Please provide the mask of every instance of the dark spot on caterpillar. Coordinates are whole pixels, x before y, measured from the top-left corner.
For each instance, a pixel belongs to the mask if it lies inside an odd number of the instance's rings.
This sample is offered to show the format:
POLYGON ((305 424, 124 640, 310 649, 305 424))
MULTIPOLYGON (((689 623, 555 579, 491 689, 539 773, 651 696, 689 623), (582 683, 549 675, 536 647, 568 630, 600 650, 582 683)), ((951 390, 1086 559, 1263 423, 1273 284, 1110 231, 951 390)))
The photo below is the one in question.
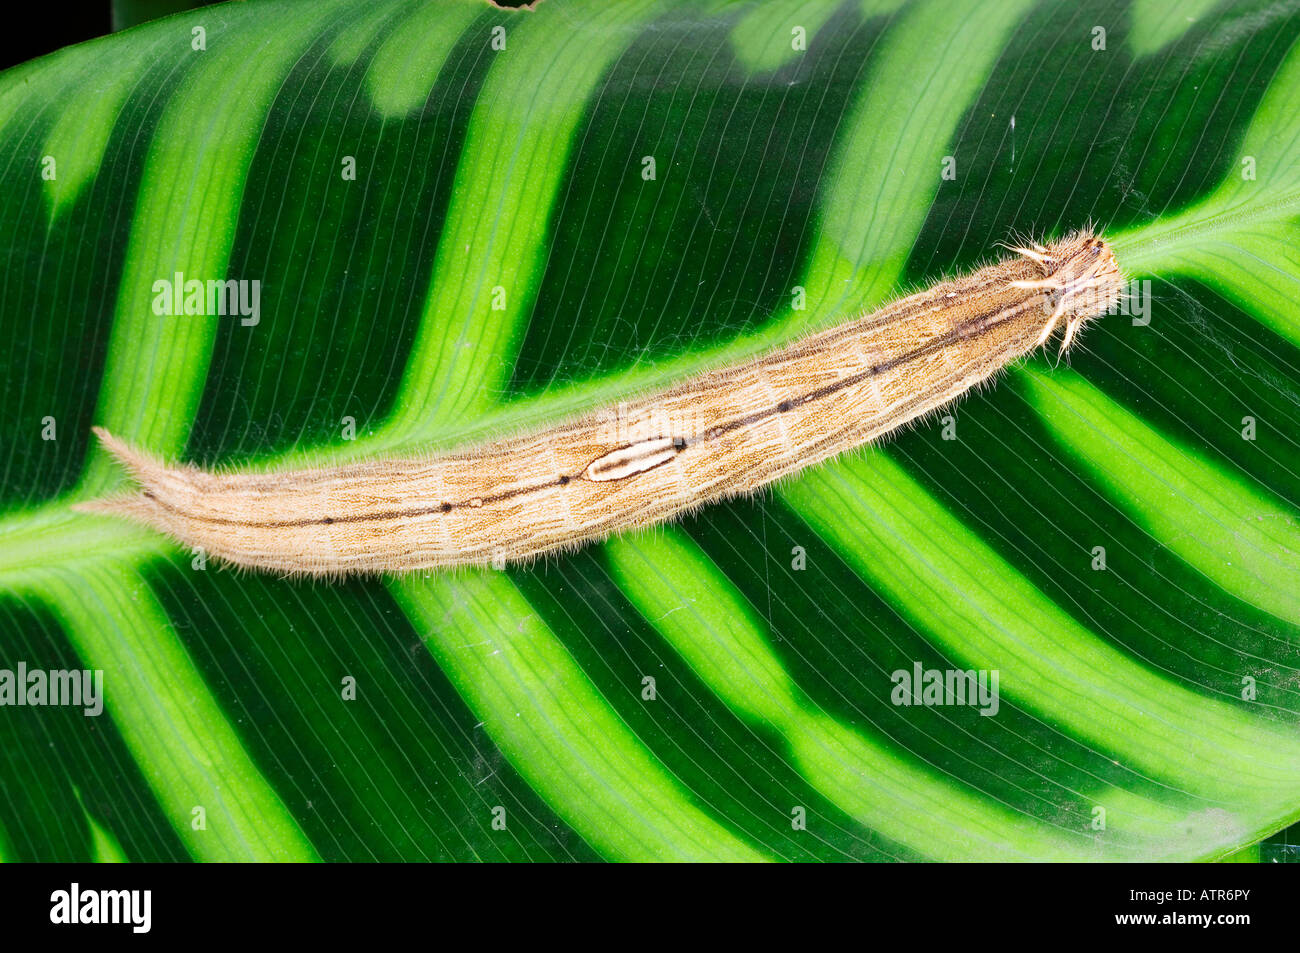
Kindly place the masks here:
POLYGON ((559 485, 567 485, 570 481, 571 478, 567 475, 560 475, 558 480, 559 485))
POLYGON ((453 509, 452 504, 448 502, 443 502, 439 508, 442 513, 448 513, 453 509))
POLYGON ((329 525, 334 523, 334 518, 329 516, 325 516, 322 521, 325 525, 329 525))
POLYGON ((782 413, 789 412, 793 407, 792 401, 788 400, 784 400, 777 404, 777 411, 782 413))

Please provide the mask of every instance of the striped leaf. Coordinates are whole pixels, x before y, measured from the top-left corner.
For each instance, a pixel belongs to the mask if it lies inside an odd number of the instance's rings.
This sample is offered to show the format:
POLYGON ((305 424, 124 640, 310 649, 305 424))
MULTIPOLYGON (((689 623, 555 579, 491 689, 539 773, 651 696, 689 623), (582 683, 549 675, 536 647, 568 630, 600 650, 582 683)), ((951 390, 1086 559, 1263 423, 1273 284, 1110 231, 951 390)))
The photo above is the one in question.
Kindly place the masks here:
POLYGON ((0 296, 6 341, 0 440, 0 670, 102 670, 105 709, 6 705, 0 712, 0 859, 23 860, 595 859, 866 860, 1203 859, 1262 856, 1256 845, 1300 818, 1300 303, 1300 4, 1038 1, 778 0, 739 2, 552 0, 515 12, 471 0, 253 1, 178 14, 0 73, 0 296), (1124 311, 1095 323, 1066 365, 1042 356, 888 443, 815 469, 761 497, 710 507, 678 523, 523 567, 312 584, 224 570, 150 532, 69 506, 123 485, 124 475, 88 438, 94 423, 161 455, 208 465, 326 464, 446 446, 546 423, 776 344, 986 259, 1014 235, 1057 235, 1093 221, 1136 283, 1124 311), (258 281, 257 308, 229 315, 160 314, 158 283, 183 279, 258 281), (927 704, 898 685, 928 670, 996 672, 998 695, 976 704, 927 704))

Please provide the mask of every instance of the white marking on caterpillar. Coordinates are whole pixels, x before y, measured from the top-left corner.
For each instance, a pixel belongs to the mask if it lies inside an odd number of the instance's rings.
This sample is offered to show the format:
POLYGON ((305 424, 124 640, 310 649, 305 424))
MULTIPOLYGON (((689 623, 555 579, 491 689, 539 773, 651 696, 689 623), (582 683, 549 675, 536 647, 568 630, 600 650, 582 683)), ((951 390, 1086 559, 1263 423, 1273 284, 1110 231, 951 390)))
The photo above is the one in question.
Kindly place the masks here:
POLYGON ((1056 242, 1015 249, 1016 256, 935 286, 751 359, 698 375, 666 390, 536 432, 438 456, 377 460, 322 469, 209 473, 188 465, 168 466, 97 428, 99 438, 140 484, 140 489, 75 508, 130 517, 231 564, 291 574, 327 576, 488 564, 495 559, 521 561, 670 519, 702 504, 745 493, 875 440, 940 407, 1039 347, 1062 328, 1062 351, 1072 344, 1083 324, 1117 305, 1124 281, 1107 243, 1085 229, 1056 242))
POLYGON ((682 438, 675 439, 666 437, 642 441, 607 453, 591 463, 584 472, 585 479, 597 482, 623 479, 659 466, 673 459, 686 445, 682 438))

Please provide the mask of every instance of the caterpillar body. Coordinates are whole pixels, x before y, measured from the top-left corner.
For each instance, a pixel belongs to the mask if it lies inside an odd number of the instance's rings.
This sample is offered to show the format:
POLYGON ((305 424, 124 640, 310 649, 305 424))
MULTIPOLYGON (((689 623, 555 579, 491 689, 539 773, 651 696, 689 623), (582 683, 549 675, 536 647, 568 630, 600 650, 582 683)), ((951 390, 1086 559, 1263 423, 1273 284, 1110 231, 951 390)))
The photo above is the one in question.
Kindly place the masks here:
POLYGON ((288 574, 337 576, 519 561, 669 519, 699 505, 759 489, 773 481, 877 439, 953 399, 1047 342, 1058 329, 1067 349, 1084 323, 1117 305, 1122 289, 1121 273, 1108 245, 1088 229, 1054 242, 1011 249, 1016 255, 743 362, 703 373, 671 388, 531 434, 428 458, 384 459, 323 469, 213 473, 189 465, 169 466, 96 427, 96 434, 140 484, 130 493, 78 505, 81 510, 110 513, 136 520, 232 564, 288 574))

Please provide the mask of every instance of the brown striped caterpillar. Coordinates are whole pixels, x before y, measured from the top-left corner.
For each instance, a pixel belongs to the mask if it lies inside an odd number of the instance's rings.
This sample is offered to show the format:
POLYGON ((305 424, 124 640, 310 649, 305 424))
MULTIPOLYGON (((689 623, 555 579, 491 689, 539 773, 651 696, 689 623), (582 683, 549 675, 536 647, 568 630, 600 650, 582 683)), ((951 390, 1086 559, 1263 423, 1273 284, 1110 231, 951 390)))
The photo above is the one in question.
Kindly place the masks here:
POLYGON ((705 503, 744 493, 881 437, 943 405, 1045 343, 1059 327, 1066 350, 1086 321, 1116 306, 1123 284, 1113 253, 1103 240, 1086 230, 1047 245, 1012 249, 1018 256, 946 282, 752 359, 702 374, 664 391, 531 434, 425 459, 387 459, 329 468, 260 473, 208 473, 191 466, 168 467, 97 428, 98 437, 139 482, 141 490, 77 507, 129 517, 237 565, 294 574, 334 576, 360 572, 390 572, 521 560, 666 520, 705 503))

